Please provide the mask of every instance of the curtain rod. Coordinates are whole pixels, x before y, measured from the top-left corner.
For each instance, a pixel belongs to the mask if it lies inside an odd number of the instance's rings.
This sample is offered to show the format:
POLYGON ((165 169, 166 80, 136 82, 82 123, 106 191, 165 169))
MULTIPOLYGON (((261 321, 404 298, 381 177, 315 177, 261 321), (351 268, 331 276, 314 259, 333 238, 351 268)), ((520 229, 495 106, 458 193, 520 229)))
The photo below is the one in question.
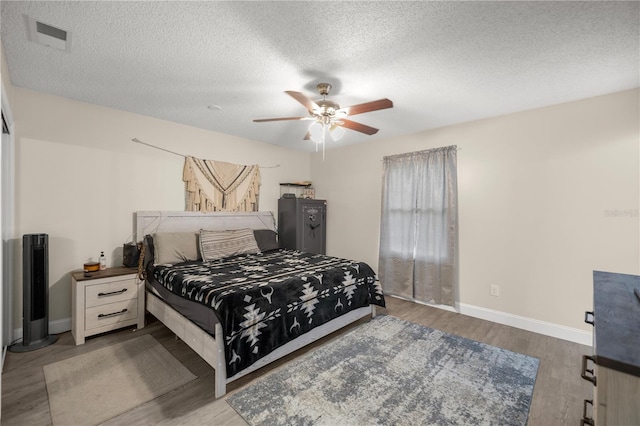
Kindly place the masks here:
POLYGON ((451 149, 457 152, 463 150, 455 144, 450 146, 442 147, 426 149, 425 150, 408 152, 384 156, 380 161, 384 162, 388 158, 395 158, 408 157, 429 152, 443 151, 451 149))
MULTIPOLYGON (((136 143, 142 144, 150 147, 156 149, 170 153, 181 157, 186 158, 187 156, 171 150, 153 145, 140 140, 137 138, 133 138, 132 141, 136 143)), ((276 168, 280 167, 280 163, 272 166, 261 166, 259 165, 260 168, 276 168)))

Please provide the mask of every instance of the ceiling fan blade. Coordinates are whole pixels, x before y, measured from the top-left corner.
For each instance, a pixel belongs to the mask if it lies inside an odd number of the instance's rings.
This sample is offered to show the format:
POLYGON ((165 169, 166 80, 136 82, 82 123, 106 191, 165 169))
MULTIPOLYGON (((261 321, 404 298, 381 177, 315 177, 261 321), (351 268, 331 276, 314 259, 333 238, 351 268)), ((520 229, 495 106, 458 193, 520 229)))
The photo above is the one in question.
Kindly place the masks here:
POLYGON ((377 100, 347 107, 340 109, 346 111, 349 116, 383 109, 392 108, 394 103, 390 100, 385 98, 377 100))
POLYGON ((341 119, 335 123, 338 124, 336 125, 346 128, 360 132, 370 135, 376 134, 380 130, 360 123, 345 119, 341 119))
POLYGON ((283 117, 281 118, 276 118, 258 119, 254 119, 253 122, 261 122, 280 121, 301 120, 308 120, 311 118, 309 117, 283 117))
POLYGON ((284 92, 288 94, 295 99, 300 103, 307 108, 308 111, 311 111, 319 109, 319 106, 313 101, 303 94, 299 92, 291 91, 286 91, 284 92))

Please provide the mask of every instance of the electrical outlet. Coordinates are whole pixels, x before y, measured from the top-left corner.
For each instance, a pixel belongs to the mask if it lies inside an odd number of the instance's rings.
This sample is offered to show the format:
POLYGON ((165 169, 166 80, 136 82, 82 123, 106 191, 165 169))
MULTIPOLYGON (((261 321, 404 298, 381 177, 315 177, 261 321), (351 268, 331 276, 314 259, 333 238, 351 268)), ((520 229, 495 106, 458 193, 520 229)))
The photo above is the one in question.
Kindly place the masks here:
POLYGON ((490 295, 498 297, 499 295, 499 286, 497 285, 491 285, 490 288, 490 295))

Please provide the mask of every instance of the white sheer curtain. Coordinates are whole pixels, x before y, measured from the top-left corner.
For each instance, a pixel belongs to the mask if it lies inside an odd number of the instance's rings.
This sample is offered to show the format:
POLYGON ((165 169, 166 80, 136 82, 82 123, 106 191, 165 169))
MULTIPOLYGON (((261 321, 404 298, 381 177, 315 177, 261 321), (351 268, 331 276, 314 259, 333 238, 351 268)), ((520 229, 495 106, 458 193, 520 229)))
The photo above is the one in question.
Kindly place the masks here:
POLYGON ((458 282, 457 246, 458 242, 457 203, 456 146, 435 149, 384 157, 379 276, 385 293, 419 301, 450 305, 454 305, 458 282))

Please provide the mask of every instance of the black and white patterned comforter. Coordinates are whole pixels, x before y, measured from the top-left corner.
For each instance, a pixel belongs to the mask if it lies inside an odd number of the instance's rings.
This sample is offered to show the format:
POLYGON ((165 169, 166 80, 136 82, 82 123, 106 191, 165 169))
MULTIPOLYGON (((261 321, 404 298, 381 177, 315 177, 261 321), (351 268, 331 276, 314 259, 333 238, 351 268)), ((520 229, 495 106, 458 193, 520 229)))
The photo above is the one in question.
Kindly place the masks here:
POLYGON ((258 254, 240 255, 209 262, 189 262, 173 265, 155 265, 154 278, 172 293, 213 308, 222 325, 227 363, 227 377, 231 377, 275 349, 306 332, 352 310, 374 304, 384 307, 385 303, 382 289, 373 270, 365 263, 320 255, 282 249, 258 254))

